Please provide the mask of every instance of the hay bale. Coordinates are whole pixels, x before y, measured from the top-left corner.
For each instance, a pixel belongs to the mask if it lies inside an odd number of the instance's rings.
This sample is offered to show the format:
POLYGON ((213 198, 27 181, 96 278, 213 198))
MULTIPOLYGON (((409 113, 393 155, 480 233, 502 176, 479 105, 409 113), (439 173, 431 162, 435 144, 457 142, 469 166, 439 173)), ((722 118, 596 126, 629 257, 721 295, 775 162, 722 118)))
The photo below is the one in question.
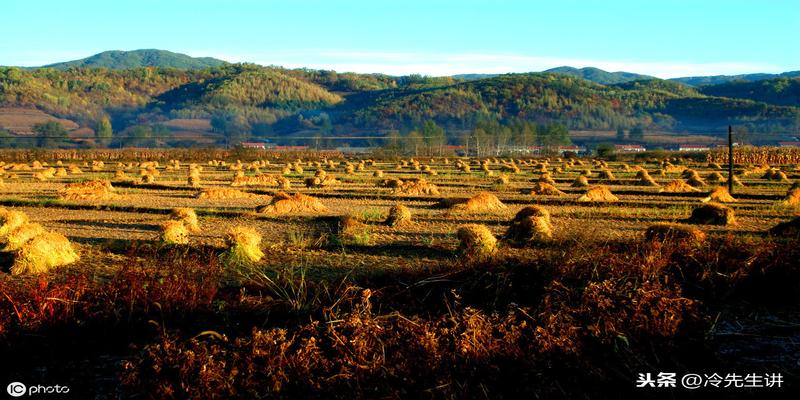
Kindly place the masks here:
POLYGON ((199 199, 214 200, 221 200, 247 198, 253 198, 258 196, 253 194, 240 191, 241 190, 226 188, 204 188, 195 196, 199 199))
POLYGON ((191 233, 198 233, 202 231, 200 228, 198 218, 196 213, 193 209, 189 208, 176 208, 171 211, 170 217, 176 220, 183 222, 184 224, 191 233))
POLYGON ((460 242, 458 249, 463 255, 469 259, 483 259, 490 256, 496 252, 497 246, 497 240, 491 232, 486 226, 477 224, 469 224, 458 227, 456 235, 460 242))
POLYGON ((586 175, 579 175, 573 182, 570 187, 577 187, 579 188, 586 187, 590 186, 587 178, 586 175))
POLYGON ((495 195, 487 192, 481 192, 463 202, 458 202, 450 207, 453 211, 470 213, 491 212, 505 209, 508 207, 500 201, 495 195))
POLYGON ((678 193, 695 192, 699 192, 699 189, 693 187, 689 185, 681 179, 676 179, 663 186, 658 192, 671 193, 678 193))
POLYGON ((531 190, 531 195, 544 195, 561 196, 566 194, 561 191, 553 185, 545 182, 536 182, 531 190))
POLYGON ((181 221, 172 220, 168 220, 160 224, 160 241, 165 244, 189 244, 189 231, 185 224, 181 221))
POLYGON ((737 200, 732 197, 727 188, 719 186, 713 189, 709 194, 709 196, 701 200, 703 202, 709 202, 711 201, 721 203, 735 202, 737 200))
POLYGON ((265 256, 260 247, 262 237, 255 229, 247 227, 237 226, 228 230, 224 238, 227 249, 223 254, 223 259, 227 265, 245 265, 258 262, 265 256))
POLYGON ((796 206, 800 205, 800 188, 796 189, 790 189, 781 204, 787 206, 796 206))
POLYGON ((656 187, 660 186, 649 174, 646 170, 642 169, 637 171, 636 177, 638 180, 637 185, 642 186, 647 186, 656 187))
POLYGON ((408 224, 412 222, 412 216, 411 212, 409 208, 405 206, 400 204, 396 204, 389 209, 388 215, 384 223, 387 225, 395 227, 396 226, 400 226, 408 224))
POLYGON ((256 209, 256 213, 275 214, 312 213, 317 213, 327 211, 327 208, 316 198, 298 193, 291 195, 284 192, 279 192, 274 195, 270 203, 264 206, 261 206, 256 209))
POLYGON ((696 224, 721 225, 730 225, 735 224, 734 210, 720 203, 707 203, 693 210, 691 216, 686 221, 687 223, 696 224))
POLYGON ((66 237, 58 233, 52 232, 44 232, 34 237, 27 241, 14 252, 13 257, 14 260, 10 271, 12 275, 35 274, 47 273, 52 268, 63 266, 77 261, 79 257, 66 237))
POLYGON ((706 235, 702 230, 689 226, 673 223, 658 223, 651 226, 646 230, 645 235, 646 240, 663 242, 668 241, 675 241, 693 244, 702 244, 706 239, 706 235))
POLYGON ((788 238, 800 238, 800 217, 796 217, 789 221, 782 222, 771 228, 770 228, 768 232, 770 235, 788 238))
POLYGON ((616 179, 611 170, 605 169, 601 169, 599 175, 600 179, 609 180, 614 180, 616 179))
POLYGON ((595 186, 588 189, 586 193, 577 198, 577 202, 615 202, 619 200, 617 196, 613 195, 607 187, 603 186, 595 186))
POLYGON ((18 249, 29 240, 45 232, 45 230, 39 223, 25 223, 11 230, 6 237, 6 245, 2 251, 12 251, 18 249))
POLYGON ((433 184, 428 182, 423 178, 412 178, 404 181, 399 180, 399 186, 393 189, 392 194, 419 195, 440 195, 438 188, 433 184))
POLYGON ((28 222, 28 216, 24 213, 20 211, 10 210, 4 208, 0 208, 0 237, 4 237, 11 233, 12 231, 28 222))
POLYGON ((538 242, 546 241, 552 239, 552 226, 549 212, 542 207, 533 205, 527 206, 520 210, 511 221, 510 225, 504 236, 505 239, 515 244, 521 245, 538 242))
POLYGON ((706 183, 697 175, 693 175, 685 182, 689 185, 695 188, 699 188, 707 186, 706 185, 706 183))

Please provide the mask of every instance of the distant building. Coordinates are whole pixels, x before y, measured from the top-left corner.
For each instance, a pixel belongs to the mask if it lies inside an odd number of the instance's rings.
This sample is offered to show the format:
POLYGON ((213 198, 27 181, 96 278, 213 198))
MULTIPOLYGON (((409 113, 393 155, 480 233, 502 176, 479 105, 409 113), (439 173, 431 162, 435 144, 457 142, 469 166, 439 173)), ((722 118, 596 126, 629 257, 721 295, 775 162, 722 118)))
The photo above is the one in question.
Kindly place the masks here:
POLYGON ((620 145, 615 145, 615 152, 620 153, 634 153, 645 152, 646 148, 640 145, 636 144, 622 144, 620 145))
POLYGON ((261 149, 263 150, 268 148, 268 146, 272 146, 270 144, 262 142, 243 142, 239 144, 244 148, 257 149, 261 149))
POLYGON ((680 152, 695 152, 710 151, 711 149, 710 145, 705 145, 687 144, 683 144, 678 146, 677 150, 680 152))
POLYGON ((302 145, 304 146, 274 146, 270 148, 270 149, 278 151, 304 151, 309 149, 309 146, 302 145))
POLYGON ((782 141, 784 142, 779 142, 779 147, 800 147, 800 141, 782 141))

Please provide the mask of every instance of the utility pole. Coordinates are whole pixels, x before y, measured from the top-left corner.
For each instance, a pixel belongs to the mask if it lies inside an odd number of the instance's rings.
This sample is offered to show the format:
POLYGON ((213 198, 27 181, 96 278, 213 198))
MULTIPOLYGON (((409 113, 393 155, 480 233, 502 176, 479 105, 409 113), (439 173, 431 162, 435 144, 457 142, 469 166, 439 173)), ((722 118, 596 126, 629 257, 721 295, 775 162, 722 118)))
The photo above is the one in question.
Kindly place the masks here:
POLYGON ((729 149, 728 158, 728 189, 729 193, 733 194, 733 145, 732 128, 729 124, 728 129, 728 151, 729 149))

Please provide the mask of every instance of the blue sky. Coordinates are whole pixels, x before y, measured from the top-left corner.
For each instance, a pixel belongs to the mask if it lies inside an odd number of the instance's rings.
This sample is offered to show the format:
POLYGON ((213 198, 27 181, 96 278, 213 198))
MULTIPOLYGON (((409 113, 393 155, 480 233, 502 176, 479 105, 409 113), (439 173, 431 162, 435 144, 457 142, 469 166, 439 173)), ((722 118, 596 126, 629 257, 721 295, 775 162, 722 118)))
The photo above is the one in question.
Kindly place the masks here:
POLYGON ((93 1, 87 0, 59 1, 3 0, 1 7, 0 65, 32 66, 85 57, 104 50, 163 49, 199 56, 212 56, 234 62, 396 74, 446 75, 460 73, 493 73, 537 71, 562 65, 587 66, 649 74, 665 78, 681 76, 800 70, 800 54, 796 44, 800 34, 800 0, 763 0, 581 1, 577 0, 483 1, 408 0, 400 1, 277 1, 233 0, 223 1, 185 0, 93 1))

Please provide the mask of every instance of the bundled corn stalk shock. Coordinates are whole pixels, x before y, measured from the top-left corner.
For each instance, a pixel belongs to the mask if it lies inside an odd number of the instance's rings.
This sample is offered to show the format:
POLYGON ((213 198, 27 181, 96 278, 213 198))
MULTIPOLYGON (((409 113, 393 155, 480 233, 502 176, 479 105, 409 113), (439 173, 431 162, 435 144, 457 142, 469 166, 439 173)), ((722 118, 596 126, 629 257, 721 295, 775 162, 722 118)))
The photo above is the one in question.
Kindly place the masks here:
POLYGON ((78 261, 79 257, 66 237, 58 233, 52 232, 44 232, 35 236, 24 243, 14 251, 14 260, 10 272, 14 275, 47 273, 52 268, 60 267, 78 261))
POLYGON ((566 194, 561 191, 553 185, 549 183, 544 182, 536 182, 531 190, 531 194, 536 195, 542 195, 561 196, 566 194))
POLYGON ((460 226, 457 230, 456 235, 460 242, 458 249, 460 253, 470 260, 480 260, 489 257, 495 253, 497 249, 497 240, 488 228, 484 225, 472 224, 460 226))
POLYGON ((409 208, 400 204, 398 204, 391 207, 388 214, 385 224, 391 226, 400 226, 408 224, 412 222, 412 216, 411 212, 409 208))
POLYGON ((277 186, 278 184, 277 177, 272 175, 264 174, 253 176, 248 176, 240 175, 235 176, 231 185, 235 187, 240 186, 277 186))
POLYGON ((6 244, 2 251, 8 252, 16 250, 20 248, 31 239, 47 231, 38 223, 25 223, 11 230, 5 238, 6 244))
POLYGON ((375 172, 374 170, 373 177, 379 178, 382 178, 384 176, 384 172, 381 170, 376 170, 375 172))
POLYGON ((501 185, 505 185, 509 184, 509 179, 507 175, 500 175, 495 180, 495 184, 501 185))
POLYGON ((111 200, 120 198, 121 196, 115 193, 110 181, 104 180, 95 180, 79 183, 74 183, 66 184, 65 187, 60 190, 60 198, 64 200, 111 200))
POLYGON ((685 221, 692 224, 725 225, 731 225, 736 223, 733 209, 724 205, 717 203, 707 203, 694 209, 690 217, 685 221))
POLYGON ((10 210, 4 208, 0 208, 0 237, 4 237, 10 234, 12 231, 28 222, 28 216, 24 213, 20 211, 10 210))
POLYGON ((599 175, 600 179, 609 180, 614 180, 616 179, 611 170, 607 169, 601 169, 599 175))
POLYGON ((694 227, 673 223, 659 223, 651 226, 646 230, 645 235, 646 240, 662 242, 669 241, 674 241, 697 245, 702 244, 706 239, 706 234, 701 230, 694 227))
POLYGON ((201 232, 198 218, 196 213, 193 209, 189 208, 174 208, 169 216, 173 219, 183 222, 189 231, 193 233, 197 233, 201 232))
POLYGON ((584 175, 580 175, 575 179, 571 185, 571 187, 576 187, 580 188, 589 186, 588 178, 584 175))
POLYGON ((160 225, 160 239, 163 244, 189 244, 189 231, 185 224, 181 221, 173 220, 167 220, 160 225))
POLYGON ((522 245, 546 241, 552 239, 552 225, 549 212, 542 207, 533 205, 534 206, 527 206, 520 210, 511 221, 510 225, 504 237, 510 242, 518 245, 522 245))
POLYGON ((639 181, 636 183, 641 186, 647 186, 656 187, 660 186, 649 174, 646 170, 641 169, 636 173, 636 177, 639 181))
POLYGON ((400 186, 393 188, 392 194, 419 195, 440 195, 438 188, 433 184, 428 182, 423 178, 411 178, 404 181, 398 180, 400 186))
POLYGON ((545 172, 538 178, 538 182, 541 182, 546 183, 551 185, 555 185, 556 183, 552 178, 550 174, 551 173, 545 172))
POLYGON ((228 265, 245 265, 255 263, 261 260, 265 256, 260 247, 262 237, 255 229, 247 227, 237 226, 230 229, 225 236, 225 243, 227 248, 223 255, 224 262, 228 265))
POLYGON ((715 183, 724 183, 726 180, 721 173, 717 172, 718 171, 713 171, 708 175, 706 179, 708 182, 715 183))
POLYGON ((781 204, 785 206, 800 206, 800 187, 795 189, 790 189, 781 204))
POLYGON ((578 197, 577 202, 615 202, 619 200, 617 196, 613 195, 607 187, 603 186, 595 186, 588 189, 586 193, 578 197))
POLYGON ((487 192, 482 192, 462 202, 454 203, 450 208, 453 211, 471 213, 493 212, 506 209, 508 207, 500 201, 495 195, 487 192))
POLYGON ((293 195, 281 192, 275 194, 268 205, 258 207, 256 211, 259 213, 272 214, 316 213, 327 211, 327 208, 317 199, 313 197, 297 193, 293 195))
POLYGON ((709 196, 701 200, 703 202, 714 202, 723 203, 734 202, 737 200, 732 197, 728 190, 724 187, 715 187, 709 194, 709 196))
POLYGON ((195 196, 199 199, 215 200, 218 199, 232 199, 253 198, 258 196, 253 194, 240 191, 241 190, 226 188, 204 188, 195 196))
POLYGON ((658 192, 673 193, 680 193, 695 192, 699 192, 700 190, 689 185, 682 180, 676 179, 663 186, 658 192))

